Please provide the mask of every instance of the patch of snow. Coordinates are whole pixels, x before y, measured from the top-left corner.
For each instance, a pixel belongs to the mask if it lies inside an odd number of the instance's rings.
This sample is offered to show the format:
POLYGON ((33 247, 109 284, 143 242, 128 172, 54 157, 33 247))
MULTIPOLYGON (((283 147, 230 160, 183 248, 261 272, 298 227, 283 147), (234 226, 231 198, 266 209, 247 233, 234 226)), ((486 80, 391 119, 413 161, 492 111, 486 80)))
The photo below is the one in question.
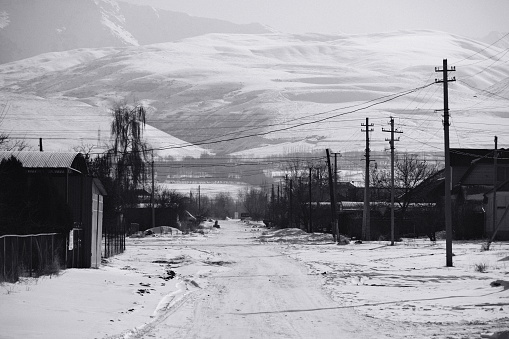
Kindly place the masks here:
POLYGON ((10 20, 9 15, 6 11, 2 11, 1 13, 0 11, 0 29, 4 29, 6 27, 10 24, 10 20))
POLYGON ((103 25, 110 29, 113 34, 125 42, 126 44, 135 46, 139 46, 139 43, 136 38, 133 37, 132 34, 119 25, 113 22, 106 13, 102 12, 102 21, 103 25))
POLYGON ((151 8, 154 12, 158 18, 160 18, 159 11, 158 9, 152 6, 150 6, 151 8))
POLYGON ((101 0, 99 4, 96 0, 96 4, 101 8, 102 18, 101 23, 106 27, 117 37, 123 41, 127 45, 138 46, 140 45, 138 41, 132 34, 122 27, 123 24, 125 24, 125 18, 120 12, 120 7, 117 1, 111 0, 101 0))

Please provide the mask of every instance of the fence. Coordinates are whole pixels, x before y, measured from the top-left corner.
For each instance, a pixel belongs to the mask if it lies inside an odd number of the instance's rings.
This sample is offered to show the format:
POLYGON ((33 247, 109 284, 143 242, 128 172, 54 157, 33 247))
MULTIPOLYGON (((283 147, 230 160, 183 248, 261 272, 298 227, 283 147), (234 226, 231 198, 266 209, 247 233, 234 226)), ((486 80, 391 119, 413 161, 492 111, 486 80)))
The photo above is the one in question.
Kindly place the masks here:
POLYGON ((105 220, 103 227, 101 253, 102 258, 108 258, 115 255, 125 252, 126 222, 122 215, 118 215, 112 220, 105 220))
POLYGON ((0 281, 15 282, 22 276, 35 277, 48 274, 56 273, 65 265, 66 251, 66 236, 58 233, 51 233, 47 234, 27 235, 8 235, 0 236, 0 281))

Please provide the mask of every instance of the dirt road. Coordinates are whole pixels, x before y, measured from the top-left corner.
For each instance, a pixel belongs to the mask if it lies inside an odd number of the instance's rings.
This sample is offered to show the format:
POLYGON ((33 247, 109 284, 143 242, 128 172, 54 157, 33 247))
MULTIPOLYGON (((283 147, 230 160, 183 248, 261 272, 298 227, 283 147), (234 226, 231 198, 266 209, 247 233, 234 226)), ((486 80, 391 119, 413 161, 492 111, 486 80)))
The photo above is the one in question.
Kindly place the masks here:
POLYGON ((256 233, 238 221, 222 221, 221 226, 221 234, 195 246, 201 250, 214 255, 215 264, 228 268, 207 276, 207 285, 194 290, 155 324, 140 336, 146 338, 312 338, 381 338, 411 335, 412 329, 405 326, 398 326, 358 315, 352 308, 345 308, 332 301, 321 289, 318 275, 309 275, 305 267, 297 262, 281 254, 271 245, 264 245, 254 241, 253 237, 256 233), (381 333, 393 333, 386 337, 381 333))

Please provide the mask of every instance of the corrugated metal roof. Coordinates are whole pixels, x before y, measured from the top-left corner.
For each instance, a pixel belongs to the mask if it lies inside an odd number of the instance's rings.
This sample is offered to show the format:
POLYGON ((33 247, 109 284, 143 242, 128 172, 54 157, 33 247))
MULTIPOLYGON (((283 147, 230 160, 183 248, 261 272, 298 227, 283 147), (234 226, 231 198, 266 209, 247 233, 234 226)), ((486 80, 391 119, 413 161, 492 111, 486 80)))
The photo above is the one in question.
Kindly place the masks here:
POLYGON ((0 151, 0 160, 7 159, 13 156, 20 161, 25 168, 74 168, 79 170, 81 169, 72 166, 77 157, 82 157, 81 153, 73 152, 42 152, 20 151, 0 151))

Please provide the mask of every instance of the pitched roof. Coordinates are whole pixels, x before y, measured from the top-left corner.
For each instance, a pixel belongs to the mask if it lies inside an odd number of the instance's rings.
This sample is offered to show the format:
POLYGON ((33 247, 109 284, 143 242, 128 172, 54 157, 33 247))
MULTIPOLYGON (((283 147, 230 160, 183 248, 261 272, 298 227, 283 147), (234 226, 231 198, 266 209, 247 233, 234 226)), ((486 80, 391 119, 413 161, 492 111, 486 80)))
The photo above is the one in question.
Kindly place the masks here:
POLYGON ((83 174, 87 174, 88 173, 85 159, 83 154, 75 152, 46 152, 24 151, 0 151, 0 160, 7 159, 13 156, 22 163, 24 168, 69 168, 77 171, 83 174))
MULTIPOLYGON (((413 189, 408 193, 412 194, 415 201, 424 202, 435 199, 434 197, 441 195, 445 188, 445 170, 443 169, 438 171, 434 174, 424 180, 420 183, 413 189)), ((402 200, 405 194, 403 194, 400 198, 402 200)))
MULTIPOLYGON (((451 166, 470 166, 472 162, 477 163, 493 163, 494 149, 476 149, 454 148, 450 148, 450 162, 451 166)), ((497 149, 499 163, 509 163, 509 149, 497 149)))

